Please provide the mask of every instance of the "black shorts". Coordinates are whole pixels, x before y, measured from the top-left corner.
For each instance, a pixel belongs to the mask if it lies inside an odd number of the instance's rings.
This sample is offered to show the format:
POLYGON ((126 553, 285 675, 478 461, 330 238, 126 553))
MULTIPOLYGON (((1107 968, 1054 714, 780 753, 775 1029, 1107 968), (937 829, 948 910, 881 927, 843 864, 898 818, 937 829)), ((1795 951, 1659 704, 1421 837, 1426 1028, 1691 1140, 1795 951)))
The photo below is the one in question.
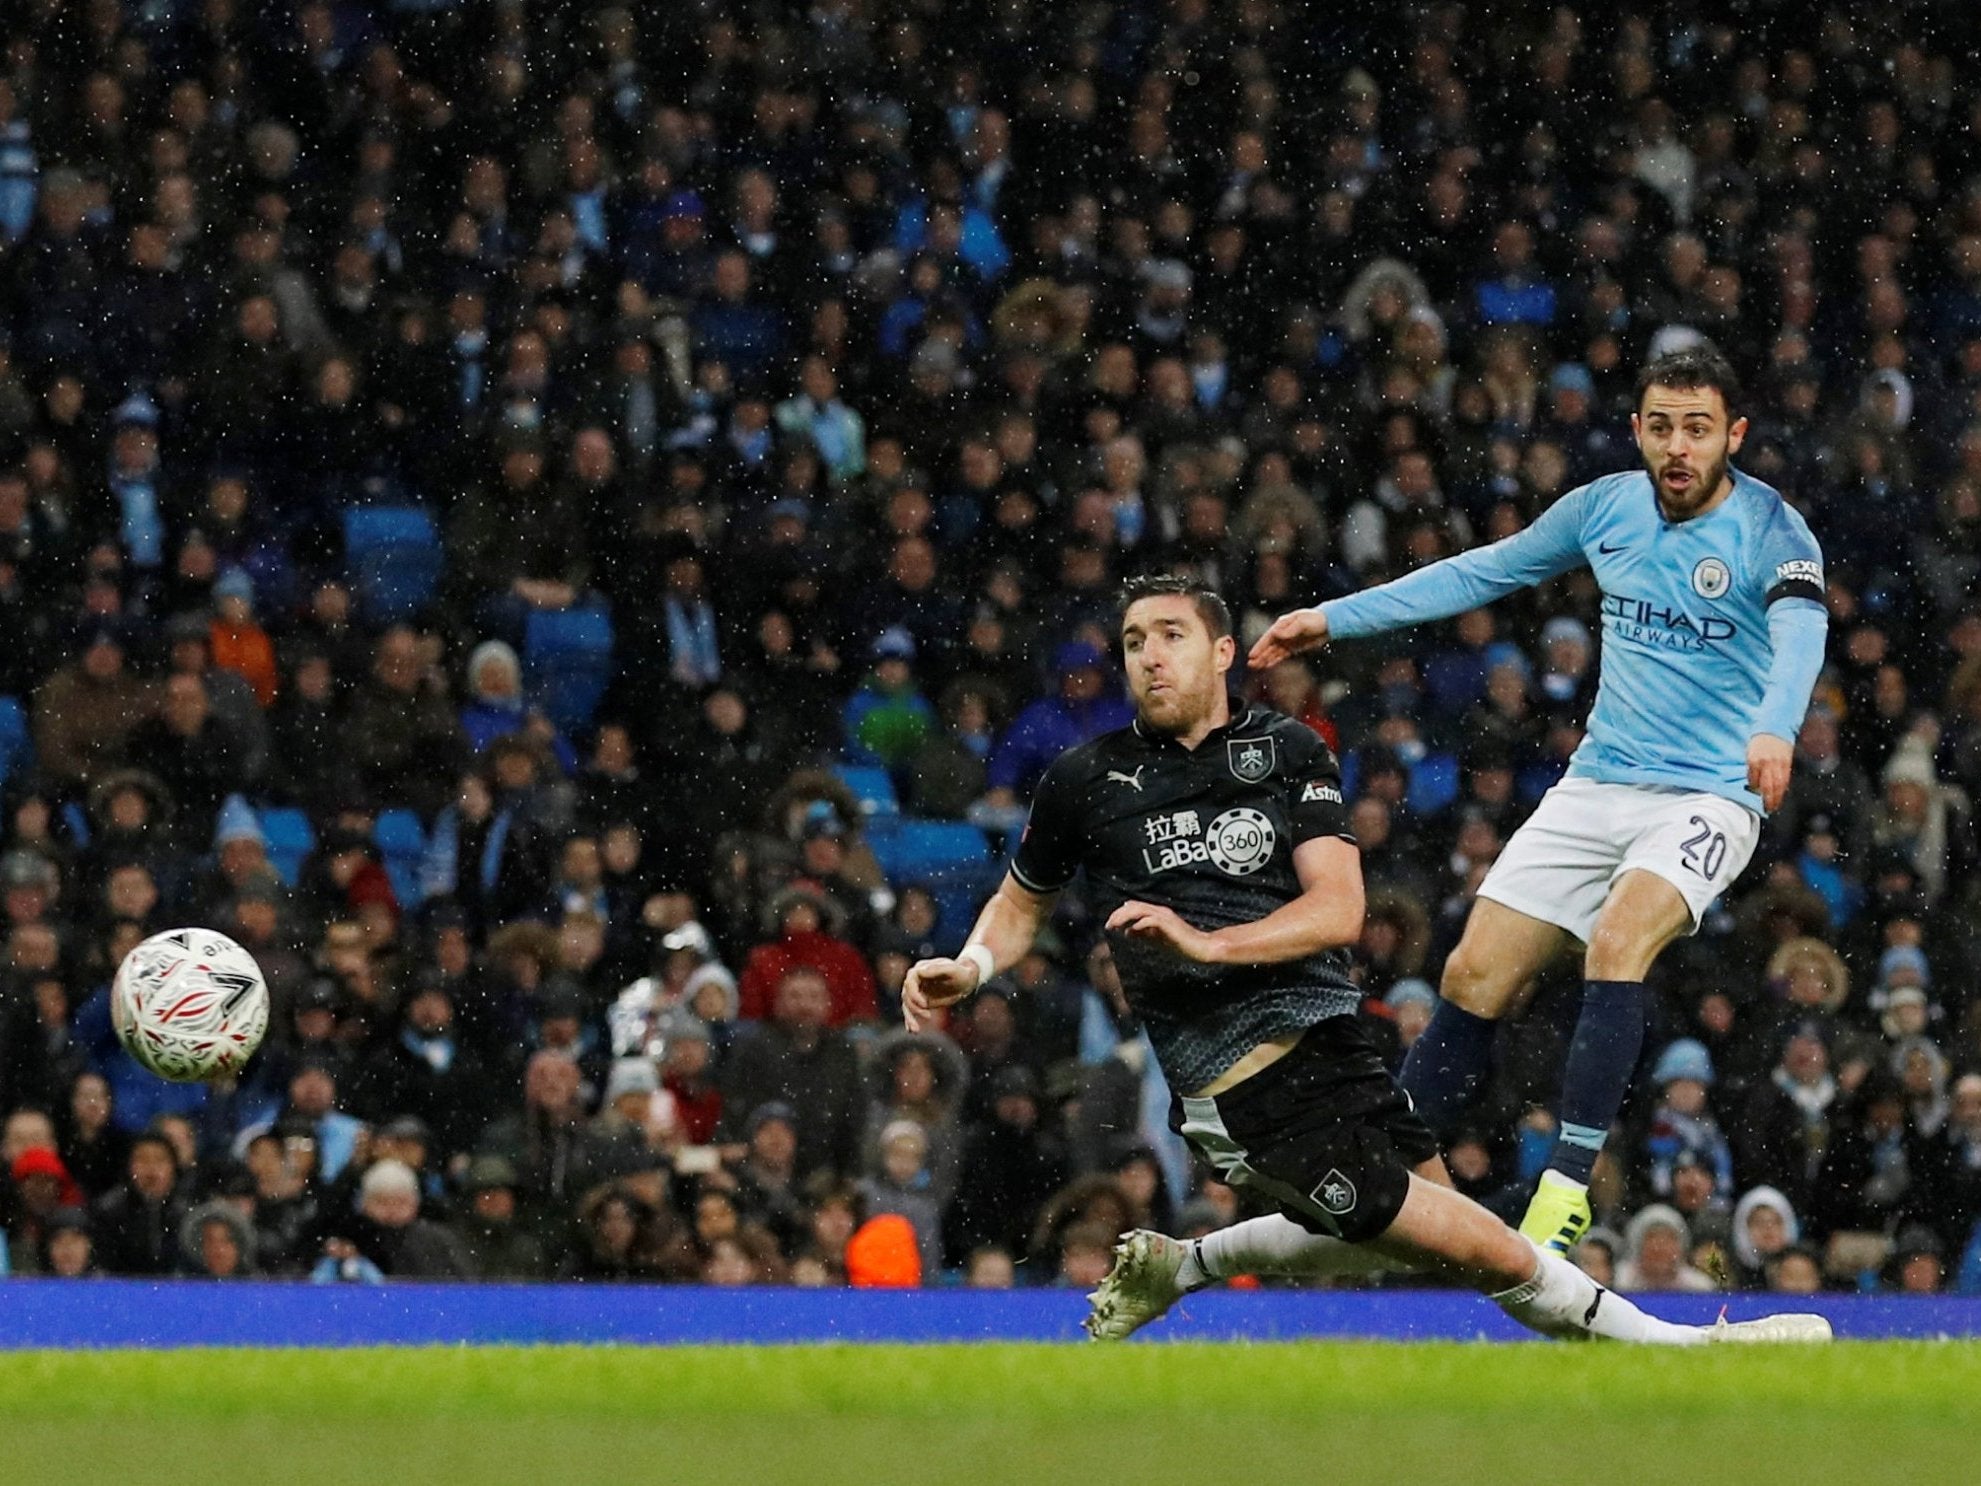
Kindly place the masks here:
POLYGON ((1385 1233, 1402 1209, 1412 1169, 1438 1153, 1438 1143, 1378 1054, 1372 1038, 1356 1016, 1336 1016, 1309 1027, 1295 1048, 1276 1063, 1211 1099, 1177 1099, 1171 1124, 1200 1150, 1227 1182, 1258 1192, 1292 1220, 1317 1233, 1361 1243, 1385 1233))

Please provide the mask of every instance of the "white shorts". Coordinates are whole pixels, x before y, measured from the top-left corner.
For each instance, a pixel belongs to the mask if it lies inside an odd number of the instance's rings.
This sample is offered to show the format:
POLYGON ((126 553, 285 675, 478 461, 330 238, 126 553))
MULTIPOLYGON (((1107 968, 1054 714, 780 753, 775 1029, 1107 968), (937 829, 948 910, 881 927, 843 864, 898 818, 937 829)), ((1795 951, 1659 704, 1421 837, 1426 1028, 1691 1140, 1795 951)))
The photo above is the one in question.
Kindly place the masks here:
POLYGON ((1531 817, 1513 834, 1480 887, 1478 895, 1564 929, 1586 943, 1617 877, 1629 870, 1649 871, 1676 887, 1690 908, 1694 932, 1707 906, 1739 876, 1752 857, 1760 834, 1761 817, 1737 802, 1713 794, 1647 786, 1607 783, 1569 776, 1548 791, 1531 817))

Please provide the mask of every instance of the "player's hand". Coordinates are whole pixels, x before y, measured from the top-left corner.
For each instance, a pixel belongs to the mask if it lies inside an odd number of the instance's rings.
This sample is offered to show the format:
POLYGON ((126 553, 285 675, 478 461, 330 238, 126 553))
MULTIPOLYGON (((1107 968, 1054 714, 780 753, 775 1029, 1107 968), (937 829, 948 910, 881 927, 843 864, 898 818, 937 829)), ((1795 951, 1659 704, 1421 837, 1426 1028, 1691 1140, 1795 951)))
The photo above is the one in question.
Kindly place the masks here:
POLYGON ((1248 666, 1255 671, 1267 669, 1294 655, 1326 645, 1329 638, 1328 622, 1319 609, 1299 609, 1281 616, 1255 643, 1248 656, 1248 666))
POLYGON ((1132 900, 1118 907, 1106 922, 1106 929, 1160 944, 1182 958, 1199 963, 1217 963, 1216 946, 1212 934, 1189 924, 1170 908, 1132 900))
POLYGON ((934 1011, 956 1004, 978 988, 978 969, 972 962, 948 958, 933 958, 917 962, 908 971, 903 985, 902 1006, 904 1025, 909 1032, 918 1032, 933 1019, 934 1011))
POLYGON ((1793 746, 1789 741, 1767 734, 1760 734, 1751 738, 1747 754, 1748 786, 1761 797, 1765 811, 1771 813, 1778 809, 1784 799, 1792 768, 1793 746))

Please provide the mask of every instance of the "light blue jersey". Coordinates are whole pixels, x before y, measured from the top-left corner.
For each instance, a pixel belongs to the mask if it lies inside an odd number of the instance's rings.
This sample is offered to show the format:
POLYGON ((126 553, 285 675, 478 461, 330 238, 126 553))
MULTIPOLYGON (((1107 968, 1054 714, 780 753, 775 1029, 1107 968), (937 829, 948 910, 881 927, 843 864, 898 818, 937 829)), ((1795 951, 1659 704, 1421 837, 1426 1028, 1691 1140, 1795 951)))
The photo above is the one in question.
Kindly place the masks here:
POLYGON ((1353 638, 1459 614, 1587 564, 1603 593, 1600 679, 1596 701, 1569 773, 1599 781, 1682 788, 1728 797, 1759 813, 1762 801, 1747 785, 1746 748, 1755 734, 1795 739, 1823 661, 1826 626, 1821 550, 1803 519, 1771 486, 1735 471, 1731 496, 1707 515, 1675 524, 1663 518, 1649 473, 1641 469, 1600 478, 1562 497, 1528 528, 1505 540, 1440 561, 1390 583, 1320 605, 1333 637, 1353 638))

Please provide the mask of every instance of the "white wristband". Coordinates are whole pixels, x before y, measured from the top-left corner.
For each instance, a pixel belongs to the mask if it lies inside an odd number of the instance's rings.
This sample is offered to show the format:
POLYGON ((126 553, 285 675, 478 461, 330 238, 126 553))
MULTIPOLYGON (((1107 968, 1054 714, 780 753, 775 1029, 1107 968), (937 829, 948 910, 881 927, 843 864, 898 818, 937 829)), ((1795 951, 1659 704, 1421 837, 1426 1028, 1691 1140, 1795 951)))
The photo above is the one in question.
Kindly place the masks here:
POLYGON ((995 975, 995 962, 992 954, 984 944, 973 942, 965 946, 957 955, 957 961, 973 965, 977 971, 976 987, 981 988, 995 975))

